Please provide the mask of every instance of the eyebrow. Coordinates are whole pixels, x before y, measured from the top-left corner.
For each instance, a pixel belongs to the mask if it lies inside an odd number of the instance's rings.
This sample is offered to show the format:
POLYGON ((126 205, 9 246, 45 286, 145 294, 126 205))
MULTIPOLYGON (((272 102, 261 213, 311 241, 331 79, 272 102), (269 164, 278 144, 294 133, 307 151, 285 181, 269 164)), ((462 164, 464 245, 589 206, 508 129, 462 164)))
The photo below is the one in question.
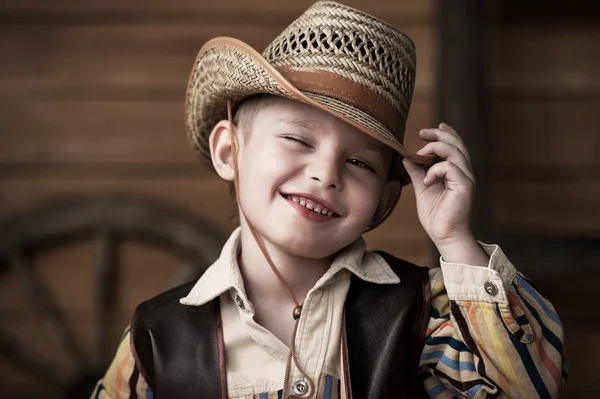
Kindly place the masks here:
POLYGON ((370 151, 375 152, 383 156, 385 155, 384 150, 380 148, 371 146, 369 145, 365 145, 367 146, 362 146, 362 148, 370 151))
POLYGON ((315 127, 314 124, 307 120, 302 118, 296 117, 291 117, 289 118, 285 118, 279 119, 279 121, 287 124, 302 128, 309 130, 314 130, 315 127))
MULTIPOLYGON (((279 119, 279 121, 287 124, 302 128, 309 130, 315 130, 315 126, 312 122, 300 117, 290 117, 288 118, 283 118, 279 119)), ((374 152, 382 156, 386 156, 383 148, 376 147, 368 144, 366 145, 360 145, 359 148, 374 152)))

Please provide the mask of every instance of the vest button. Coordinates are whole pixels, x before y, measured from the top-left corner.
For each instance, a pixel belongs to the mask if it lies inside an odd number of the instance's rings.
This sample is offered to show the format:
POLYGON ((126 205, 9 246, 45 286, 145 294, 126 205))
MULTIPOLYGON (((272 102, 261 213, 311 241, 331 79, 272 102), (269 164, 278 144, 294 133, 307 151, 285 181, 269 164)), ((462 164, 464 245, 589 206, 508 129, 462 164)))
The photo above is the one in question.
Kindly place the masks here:
POLYGON ((243 310, 245 309, 245 305, 243 300, 242 299, 239 295, 236 295, 235 300, 238 306, 243 310))
POLYGON ((293 390, 296 395, 303 395, 307 393, 308 389, 308 385, 306 381, 302 380, 297 380, 293 385, 293 390))

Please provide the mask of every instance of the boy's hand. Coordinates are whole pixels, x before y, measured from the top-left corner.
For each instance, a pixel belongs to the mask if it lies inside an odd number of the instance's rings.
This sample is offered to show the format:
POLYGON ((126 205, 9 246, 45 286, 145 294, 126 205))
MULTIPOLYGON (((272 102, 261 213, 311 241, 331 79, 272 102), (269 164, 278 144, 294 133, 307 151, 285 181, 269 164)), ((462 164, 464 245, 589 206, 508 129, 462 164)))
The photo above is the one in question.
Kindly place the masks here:
POLYGON ((403 163, 413 182, 416 197, 418 217, 424 229, 438 249, 443 259, 447 262, 486 266, 489 258, 475 240, 470 225, 471 210, 475 187, 475 179, 468 152, 462 140, 456 131, 451 127, 443 123, 436 129, 424 129, 419 132, 420 137, 429 143, 416 153, 421 154, 434 154, 443 160, 431 166, 427 171, 421 165, 404 158, 403 163))

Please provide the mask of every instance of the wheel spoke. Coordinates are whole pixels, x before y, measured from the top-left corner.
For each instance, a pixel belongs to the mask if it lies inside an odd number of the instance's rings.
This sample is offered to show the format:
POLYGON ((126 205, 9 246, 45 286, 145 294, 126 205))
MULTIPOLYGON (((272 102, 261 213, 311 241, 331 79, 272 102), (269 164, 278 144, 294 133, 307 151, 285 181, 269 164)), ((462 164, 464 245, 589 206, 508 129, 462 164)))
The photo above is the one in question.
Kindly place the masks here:
POLYGON ((60 384, 60 376, 55 372, 55 368, 40 359, 40 357, 28 351, 19 345, 16 341, 0 330, 0 357, 16 367, 34 376, 40 380, 58 387, 60 384))
POLYGON ((96 358, 98 364, 103 364, 107 359, 109 352, 109 340, 110 336, 109 332, 116 300, 118 246, 115 238, 109 231, 103 230, 97 235, 97 257, 96 261, 97 273, 98 287, 96 308, 97 312, 95 326, 96 358))
POLYGON ((38 314, 58 343, 78 370, 82 370, 87 364, 87 363, 82 353, 77 346, 73 336, 67 329, 66 324, 62 318, 58 309, 50 295, 42 284, 32 271, 32 267, 23 255, 18 252, 13 252, 10 257, 10 264, 12 269, 19 279, 24 292, 28 295, 34 306, 38 314))

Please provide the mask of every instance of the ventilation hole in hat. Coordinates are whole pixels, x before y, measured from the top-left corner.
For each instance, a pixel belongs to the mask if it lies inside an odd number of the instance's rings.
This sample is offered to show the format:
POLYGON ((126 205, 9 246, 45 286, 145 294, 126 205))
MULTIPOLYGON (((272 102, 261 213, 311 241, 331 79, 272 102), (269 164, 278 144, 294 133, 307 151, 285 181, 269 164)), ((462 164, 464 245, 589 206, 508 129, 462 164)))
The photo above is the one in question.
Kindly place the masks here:
POLYGON ((320 39, 321 45, 325 50, 329 50, 331 46, 328 40, 328 36, 325 32, 320 35, 320 39))
POLYGON ((394 69, 392 65, 389 65, 386 69, 387 74, 391 75, 392 74, 393 74, 394 69))
POLYGON ((388 55, 387 57, 386 55, 386 60, 385 66, 386 64, 387 68, 382 68, 383 70, 387 70, 387 73, 390 75, 394 75, 394 68, 392 64, 393 60, 392 56, 388 55))
POLYGON ((375 46, 371 40, 365 42, 364 47, 367 57, 366 57, 368 61, 372 61, 371 64, 378 59, 378 56, 376 52, 375 46))
POLYGON ((300 45, 303 49, 307 49, 308 47, 308 42, 306 38, 306 34, 305 33, 301 33, 298 37, 298 40, 300 45))
POLYGON ((355 40, 355 45, 359 48, 362 55, 364 55, 364 51, 365 51, 363 46, 362 46, 364 43, 360 37, 356 37, 355 40))
POLYGON ((341 45, 342 47, 346 47, 349 42, 351 42, 352 38, 351 37, 347 35, 343 35, 341 41, 341 45))
POLYGON ((341 47, 340 39, 340 35, 336 32, 335 32, 331 35, 330 42, 338 49, 342 48, 341 47))

